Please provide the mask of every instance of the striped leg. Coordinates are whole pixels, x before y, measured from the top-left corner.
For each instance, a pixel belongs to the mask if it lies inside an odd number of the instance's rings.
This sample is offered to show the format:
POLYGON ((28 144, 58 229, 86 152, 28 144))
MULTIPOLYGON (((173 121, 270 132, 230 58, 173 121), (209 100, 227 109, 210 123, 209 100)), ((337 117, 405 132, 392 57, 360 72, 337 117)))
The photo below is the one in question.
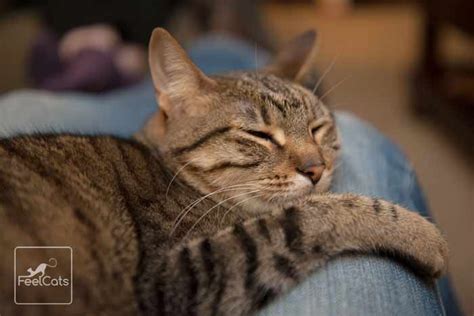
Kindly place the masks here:
POLYGON ((148 312, 154 312, 160 315, 245 315, 257 310, 279 295, 284 293, 333 256, 345 251, 380 252, 395 254, 428 277, 437 277, 444 271, 447 255, 446 243, 433 225, 418 215, 393 204, 380 200, 348 195, 325 195, 308 198, 305 202, 283 210, 275 211, 273 215, 250 220, 221 231, 210 238, 192 240, 175 247, 164 256, 159 269, 155 276, 154 291, 156 306, 146 306, 148 312))

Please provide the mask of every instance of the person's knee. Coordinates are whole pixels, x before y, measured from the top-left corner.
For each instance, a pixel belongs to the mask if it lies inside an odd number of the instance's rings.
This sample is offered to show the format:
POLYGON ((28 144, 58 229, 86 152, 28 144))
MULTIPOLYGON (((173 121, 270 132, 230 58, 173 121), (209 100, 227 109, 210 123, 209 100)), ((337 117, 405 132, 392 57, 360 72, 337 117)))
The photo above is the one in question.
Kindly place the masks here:
POLYGON ((346 254, 331 260, 324 268, 320 269, 290 292, 287 296, 276 302, 260 313, 261 316, 272 315, 442 315, 442 305, 434 285, 419 278, 407 267, 386 257, 358 254, 346 254))

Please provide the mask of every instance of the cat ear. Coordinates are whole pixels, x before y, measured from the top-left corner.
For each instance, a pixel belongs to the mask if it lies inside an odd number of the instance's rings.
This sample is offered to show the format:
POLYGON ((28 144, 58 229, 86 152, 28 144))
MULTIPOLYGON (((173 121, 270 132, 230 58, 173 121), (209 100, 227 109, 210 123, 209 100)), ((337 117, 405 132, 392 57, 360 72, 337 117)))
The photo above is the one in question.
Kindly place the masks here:
POLYGON ((201 70, 194 65, 183 49, 173 37, 164 28, 155 28, 152 33, 149 45, 149 63, 151 74, 160 108, 168 114, 175 107, 205 92, 207 88, 213 86, 213 80, 204 75, 201 70))
POLYGON ((305 74, 305 72, 310 70, 312 61, 316 50, 317 38, 317 34, 315 30, 309 30, 294 38, 280 49, 272 63, 262 70, 265 72, 273 74, 277 76, 295 81, 299 81, 305 74))

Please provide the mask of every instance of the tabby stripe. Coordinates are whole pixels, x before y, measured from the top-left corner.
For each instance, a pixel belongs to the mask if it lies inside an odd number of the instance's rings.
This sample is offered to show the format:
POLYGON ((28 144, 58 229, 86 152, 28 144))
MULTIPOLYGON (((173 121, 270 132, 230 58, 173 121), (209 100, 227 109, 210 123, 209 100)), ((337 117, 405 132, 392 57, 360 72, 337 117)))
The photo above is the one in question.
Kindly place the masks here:
POLYGON ((396 205, 392 204, 390 208, 390 211, 394 219, 397 220, 398 218, 398 212, 396 208, 396 205))
MULTIPOLYGON (((135 213, 136 212, 133 211, 142 209, 142 205, 135 205, 134 201, 136 197, 135 197, 133 193, 128 190, 126 183, 125 183, 123 178, 115 163, 111 161, 111 163, 113 170, 115 174, 116 183, 119 194, 122 198, 122 202, 126 210, 134 217, 135 213)), ((108 158, 103 157, 106 159, 108 158)))
MULTIPOLYGON (((17 147, 12 141, 7 141, 2 144, 4 148, 15 158, 19 160, 23 165, 31 171, 37 174, 44 180, 58 187, 64 187, 64 177, 58 174, 57 171, 49 169, 33 156, 30 155, 21 148, 17 147)), ((68 190, 68 192, 72 197, 77 198, 74 190, 68 190)), ((95 183, 90 183, 93 185, 95 183)))
MULTIPOLYGON (((19 159, 27 168, 41 176, 45 180, 51 179, 54 184, 60 187, 63 186, 62 181, 62 177, 57 174, 51 170, 47 170, 45 166, 33 156, 28 155, 27 153, 23 152, 21 148, 17 148, 12 142, 3 142, 2 145, 6 151, 10 154, 15 158, 19 159)), ((73 208, 73 213, 76 218, 82 223, 90 229, 94 231, 97 231, 95 224, 89 219, 77 208, 73 208)), ((93 260, 92 261, 96 263, 99 270, 99 278, 102 279, 105 275, 105 268, 103 263, 100 259, 98 255, 97 251, 94 247, 90 253, 93 260)), ((38 236, 35 240, 41 243, 41 240, 38 236)), ((27 233, 31 235, 31 231, 27 233)))
POLYGON ((89 219, 80 208, 75 207, 74 209, 73 207, 73 213, 77 220, 92 231, 97 231, 97 228, 94 222, 89 219))
MULTIPOLYGON (((76 187, 83 187, 83 182, 79 183, 76 181, 69 183, 66 179, 69 175, 63 170, 57 170, 58 168, 47 164, 43 164, 43 162, 33 155, 32 155, 22 147, 20 147, 12 141, 8 141, 3 143, 4 148, 15 158, 19 160, 23 165, 31 171, 37 174, 44 180, 58 187, 68 186, 69 189, 65 191, 69 197, 82 202, 85 197, 91 200, 97 199, 97 194, 91 194, 92 190, 85 196, 86 192, 78 192, 76 187)), ((87 186, 92 188, 97 192, 101 192, 100 188, 93 182, 89 182, 87 186)), ((35 146, 41 147, 41 150, 48 151, 42 143, 34 143, 35 146)), ((77 167, 76 165, 72 164, 72 167, 77 167)), ((44 139, 48 139, 48 137, 44 137, 44 139)))
POLYGON ((302 103, 305 109, 305 111, 311 113, 312 111, 312 105, 308 96, 304 95, 302 97, 302 103))
POLYGON ((271 237, 270 232, 267 225, 266 220, 263 218, 262 218, 257 221, 258 229, 259 233, 266 239, 270 242, 271 242, 271 237))
POLYGON ((151 179, 152 187, 154 190, 154 195, 158 197, 159 187, 157 177, 169 170, 167 169, 163 170, 159 167, 160 165, 155 161, 157 161, 153 154, 149 152, 147 152, 145 148, 140 149, 143 150, 143 154, 145 157, 147 172, 151 179))
POLYGON ((266 287, 262 285, 259 285, 256 289, 254 294, 252 297, 254 301, 254 306, 253 310, 258 310, 265 306, 270 302, 277 296, 277 292, 271 288, 266 287))
POLYGON ((218 171, 223 169, 234 168, 243 169, 247 169, 257 167, 262 163, 260 162, 246 163, 238 164, 240 163, 228 162, 222 162, 224 163, 219 163, 204 170, 202 171, 209 172, 213 172, 218 171))
POLYGON ((348 208, 354 208, 355 206, 353 201, 351 200, 344 200, 343 203, 344 206, 348 208))
POLYGON ((132 203, 132 195, 128 190, 120 174, 115 165, 113 165, 113 167, 115 174, 116 182, 119 193, 122 198, 125 207, 127 211, 132 212, 135 208, 135 207, 132 203))
MULTIPOLYGON (((165 274, 167 267, 167 261, 163 260, 160 264, 157 275, 155 284, 154 284, 156 296, 156 301, 157 315, 165 315, 165 308, 167 300, 166 297, 166 283, 167 278, 165 274)), ((149 311, 144 308, 146 308, 145 303, 141 303, 142 311, 146 313, 143 314, 150 314, 151 310, 149 311)), ((142 297, 142 295, 146 295, 148 293, 143 293, 138 297, 142 297)), ((153 309, 153 306, 150 307, 153 309)), ((141 281, 143 280, 138 280, 141 281)))
POLYGON ((127 172, 134 181, 136 184, 140 184, 140 181, 138 181, 136 174, 134 171, 133 164, 127 152, 124 148, 122 143, 116 139, 114 139, 114 143, 118 150, 120 154, 121 160, 124 162, 125 168, 127 172))
POLYGON ((381 211, 381 204, 379 200, 377 199, 373 199, 373 204, 372 206, 376 213, 379 214, 381 211))
POLYGON ((285 106, 278 102, 273 100, 272 102, 271 100, 271 104, 275 106, 282 114, 285 119, 287 115, 286 111, 285 106))
POLYGON ((99 158, 104 159, 104 157, 102 157, 100 148, 98 142, 97 144, 97 139, 93 137, 91 137, 87 139, 94 152, 99 158))
POLYGON ((131 162, 128 157, 128 155, 123 148, 120 143, 117 139, 113 139, 112 143, 116 148, 120 154, 120 159, 117 159, 118 162, 122 161, 125 167, 126 168, 124 168, 127 174, 131 175, 131 178, 138 184, 134 176, 134 172, 133 172, 130 164, 131 162))
MULTIPOLYGON (((124 148, 124 144, 122 140, 116 139, 114 137, 114 143, 119 151, 120 155, 125 166, 125 174, 136 183, 132 186, 137 187, 146 187, 146 188, 154 191, 154 188, 151 188, 151 183, 147 182, 143 182, 138 175, 135 170, 135 166, 136 162, 131 159, 128 151, 124 148)), ((152 204, 157 202, 156 194, 150 193, 144 190, 140 190, 133 196, 139 200, 139 204, 141 204, 143 208, 148 208, 152 204)), ((139 153, 141 159, 144 160, 143 153, 134 146, 139 153)), ((150 172, 149 174, 154 174, 150 172)))
POLYGON ((230 140, 240 145, 249 147, 253 146, 258 143, 252 140, 248 139, 243 139, 240 138, 236 139, 232 139, 230 140))
POLYGON ((248 147, 253 147, 256 145, 266 150, 268 150, 266 146, 255 140, 248 138, 242 138, 238 139, 230 139, 240 145, 248 147))
POLYGON ((184 247, 180 254, 180 265, 183 273, 187 274, 189 283, 187 287, 188 293, 188 303, 186 307, 187 308, 186 315, 195 315, 196 313, 195 309, 196 305, 196 296, 198 292, 199 282, 196 274, 197 272, 194 267, 191 257, 191 253, 188 247, 184 247))
POLYGON ((260 110, 260 115, 263 121, 266 125, 271 125, 270 119, 267 107, 265 104, 261 104, 259 108, 260 110))
POLYGON ((246 255, 246 261, 247 267, 246 271, 245 288, 249 290, 248 295, 250 300, 254 302, 252 310, 258 309, 264 306, 274 298, 276 297, 276 291, 256 282, 255 274, 259 264, 258 262, 257 247, 256 243, 241 224, 235 224, 233 233, 238 239, 246 255))
POLYGON ((274 254, 273 257, 274 265, 275 269, 288 278, 295 280, 298 280, 298 275, 297 270, 289 258, 286 257, 278 254, 274 254))
POLYGON ((314 254, 319 254, 321 253, 323 249, 322 249, 321 245, 314 245, 311 250, 314 254))
MULTIPOLYGON (((130 214, 135 223, 139 221, 135 213, 130 210, 134 209, 129 200, 129 194, 121 180, 120 175, 114 163, 107 156, 102 154, 102 148, 100 143, 100 139, 93 137, 87 138, 94 152, 98 158, 109 163, 110 164, 115 175, 115 179, 117 179, 116 184, 121 197, 125 208, 130 214)), ((139 253, 138 258, 140 259, 134 279, 135 284, 138 284, 137 280, 140 276, 144 275, 145 267, 143 260, 145 256, 145 251, 143 247, 138 248, 139 253)), ((140 225, 133 225, 134 230, 138 240, 142 240, 142 236, 143 234, 139 226, 140 225)), ((140 289, 136 285, 135 289, 135 293, 138 298, 143 297, 140 294, 140 289)), ((139 308, 143 310, 146 308, 144 301, 139 301, 139 308)), ((158 300, 158 311, 166 305, 158 300)), ((164 282, 164 278, 158 278, 156 279, 161 279, 161 282, 164 282)), ((160 289, 160 288, 156 286, 158 294, 160 289)), ((155 226, 152 228, 157 229, 155 226)), ((164 293, 163 295, 163 301, 164 299, 164 293)), ((163 313, 157 313, 161 315, 163 313)))
POLYGON ((246 256, 246 266, 247 264, 246 272, 245 286, 248 290, 253 287, 255 283, 255 273, 257 269, 259 264, 257 258, 257 247, 256 243, 241 224, 235 224, 233 232, 236 237, 240 243, 243 250, 246 256))
POLYGON ((107 155, 101 148, 100 142, 96 139, 91 139, 90 143, 96 154, 104 161, 108 162, 113 170, 115 176, 114 178, 119 192, 122 197, 124 205, 128 211, 147 208, 154 203, 159 203, 159 200, 155 197, 147 197, 143 196, 144 192, 140 191, 136 192, 135 189, 139 183, 135 176, 133 171, 131 171, 127 157, 126 159, 127 154, 122 150, 121 141, 114 138, 108 138, 108 140, 112 140, 107 144, 113 144, 120 153, 122 159, 116 159, 116 157, 107 155), (133 182, 131 186, 127 184, 126 178, 130 178, 133 182))
MULTIPOLYGON (((98 269, 98 273, 97 273, 99 281, 105 280, 104 279, 107 274, 106 263, 105 265, 102 259, 101 261, 101 256, 99 256, 98 250, 94 246, 95 239, 91 233, 88 237, 91 247, 93 247, 90 254, 91 254, 91 259, 90 261, 96 264, 98 269)), ((103 255, 102 252, 101 255, 103 255)), ((114 279, 116 279, 115 276, 114 279)))
POLYGON ((283 117, 286 117, 286 111, 284 105, 283 105, 279 102, 275 100, 268 94, 265 93, 261 95, 261 96, 264 102, 272 104, 272 105, 282 113, 283 117))
POLYGON ((180 155, 186 152, 192 151, 193 150, 199 147, 206 142, 212 138, 218 136, 231 130, 231 127, 222 127, 224 128, 219 128, 208 133, 192 144, 188 146, 180 147, 174 150, 173 153, 176 155, 180 155))
POLYGON ((282 227, 284 232, 286 244, 290 251, 297 253, 302 253, 302 232, 299 226, 299 218, 298 211, 295 207, 291 207, 284 210, 285 215, 284 219, 279 222, 282 227))
POLYGON ((156 180, 156 175, 162 173, 161 171, 157 171, 156 168, 156 159, 149 150, 148 148, 141 144, 133 141, 126 140, 122 140, 122 146, 124 141, 129 145, 134 148, 138 152, 140 157, 144 163, 146 168, 146 173, 149 177, 153 188, 158 188, 158 186, 156 180))
MULTIPOLYGON (((5 173, 6 168, 0 168, 0 201, 4 209, 6 217, 6 222, 10 221, 14 222, 18 220, 19 214, 15 211, 18 209, 23 210, 22 214, 29 214, 24 209, 25 207, 18 196, 18 192, 12 187, 10 182, 6 179, 11 179, 11 173, 5 173)), ((39 230, 32 230, 26 225, 19 225, 19 229, 20 229, 33 240, 38 244, 47 244, 49 243, 41 238, 39 234, 39 230)))
POLYGON ((227 282, 227 277, 225 273, 224 267, 221 265, 221 273, 219 277, 218 287, 217 290, 216 294, 212 307, 212 311, 211 316, 215 316, 219 314, 219 310, 220 304, 226 288, 227 282))
POLYGON ((15 158, 19 159, 27 168, 41 176, 44 179, 53 179, 54 183, 59 186, 61 185, 61 181, 59 181, 58 177, 49 170, 37 160, 36 160, 34 156, 31 156, 24 152, 23 152, 21 148, 17 148, 13 142, 7 142, 2 143, 4 149, 15 158))
MULTIPOLYGON (((134 208, 130 199, 130 194, 122 180, 120 173, 115 163, 107 154, 103 153, 103 146, 101 143, 102 139, 94 137, 89 137, 88 140, 97 157, 102 160, 108 163, 112 169, 115 175, 115 183, 119 192, 123 204, 125 208, 130 214, 134 222, 138 222, 136 212, 133 212, 134 208)), ((154 311, 156 306, 159 315, 165 314, 165 295, 164 291, 165 283, 165 278, 158 275, 157 279, 159 283, 155 284, 156 303, 151 306, 147 299, 145 301, 139 300, 139 307, 146 315, 150 312, 146 309, 150 307, 150 311, 154 311)), ((143 247, 138 248, 139 253, 138 257, 140 259, 134 279, 135 284, 138 284, 139 276, 145 275, 145 265, 143 259, 145 256, 145 251, 143 247)), ((133 225, 137 240, 142 240, 143 233, 139 225, 133 225)), ((166 261, 162 261, 158 272, 163 276, 166 269, 166 261)), ((140 287, 136 286, 135 289, 135 293, 138 298, 144 297, 142 293, 141 295, 140 287)), ((153 225, 153 229, 157 229, 155 222, 153 225)), ((136 143, 129 142, 134 145, 136 143)), ((144 282, 139 282, 143 284, 144 282)))
POLYGON ((201 242, 200 247, 200 252, 204 267, 208 277, 208 287, 214 282, 215 278, 215 274, 214 269, 215 271, 214 255, 212 247, 210 240, 207 238, 201 242))

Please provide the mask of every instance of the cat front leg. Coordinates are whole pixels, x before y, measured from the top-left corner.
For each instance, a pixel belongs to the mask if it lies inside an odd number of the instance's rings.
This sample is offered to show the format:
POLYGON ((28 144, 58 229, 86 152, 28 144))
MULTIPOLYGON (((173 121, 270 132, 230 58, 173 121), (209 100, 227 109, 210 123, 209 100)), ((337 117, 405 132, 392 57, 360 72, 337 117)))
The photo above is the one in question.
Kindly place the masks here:
POLYGON ((146 293, 141 302, 141 309, 145 314, 174 315, 247 315, 261 308, 299 283, 330 258, 347 251, 366 253, 382 252, 397 255, 407 259, 408 263, 430 277, 437 277, 446 270, 447 250, 446 243, 435 226, 416 214, 386 201, 351 195, 325 195, 310 197, 290 207, 276 210, 270 215, 248 220, 225 229, 208 238, 197 238, 182 242, 164 254, 157 262, 154 272, 144 278, 148 280, 146 293))
POLYGON ((338 253, 350 251, 376 253, 382 253, 400 259, 416 270, 417 273, 433 278, 437 278, 447 270, 448 248, 445 240, 436 226, 418 214, 395 204, 380 199, 348 194, 329 194, 327 195, 313 195, 294 207, 301 211, 303 231, 311 231, 312 227, 319 226, 318 231, 314 236, 308 233, 308 238, 314 238, 315 247, 321 247, 322 251, 332 256, 338 253))

